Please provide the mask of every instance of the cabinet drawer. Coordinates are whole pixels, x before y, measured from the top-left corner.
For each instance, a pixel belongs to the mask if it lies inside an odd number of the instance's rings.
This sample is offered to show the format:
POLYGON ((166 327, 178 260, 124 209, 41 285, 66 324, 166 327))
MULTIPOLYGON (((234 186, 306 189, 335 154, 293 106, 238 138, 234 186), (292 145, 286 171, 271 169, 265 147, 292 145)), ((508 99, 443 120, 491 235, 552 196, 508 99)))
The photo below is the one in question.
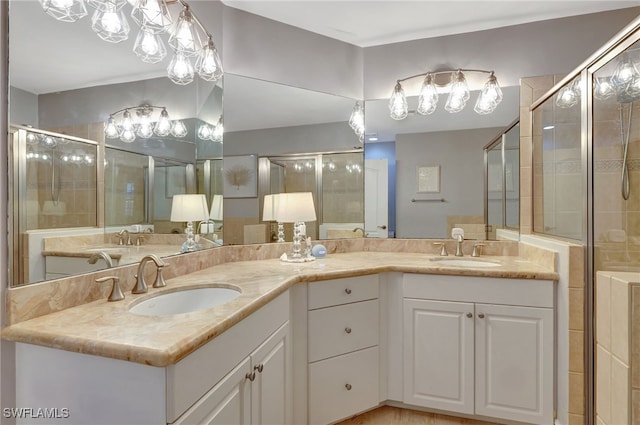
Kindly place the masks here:
POLYGON ((370 275, 366 276, 362 276, 310 283, 308 289, 308 308, 309 310, 377 298, 379 293, 378 275, 370 275))
POLYGON ((379 310, 378 299, 314 310, 308 313, 309 363, 371 346, 378 345, 379 335, 379 310))
POLYGON ((378 347, 372 347, 367 349, 317 362, 309 366, 309 424, 314 425, 327 424, 353 415, 378 405, 379 385, 379 368, 378 347))

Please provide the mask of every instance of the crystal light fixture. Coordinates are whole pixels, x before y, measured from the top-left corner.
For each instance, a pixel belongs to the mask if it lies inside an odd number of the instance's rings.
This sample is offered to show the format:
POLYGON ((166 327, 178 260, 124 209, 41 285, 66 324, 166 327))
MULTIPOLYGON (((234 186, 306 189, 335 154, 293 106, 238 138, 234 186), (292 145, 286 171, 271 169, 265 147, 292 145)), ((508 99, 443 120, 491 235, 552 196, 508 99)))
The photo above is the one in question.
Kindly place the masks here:
POLYGON ((556 97, 556 106, 563 108, 569 108, 574 106, 579 103, 580 97, 580 76, 579 76, 564 86, 558 93, 556 97))
POLYGON ((358 137, 360 144, 364 142, 365 127, 364 116, 364 109, 360 102, 356 101, 349 120, 349 124, 350 126, 358 137))
POLYGON ((464 109, 470 97, 470 92, 464 73, 479 73, 490 74, 475 104, 474 111, 481 115, 492 113, 501 102, 503 98, 503 94, 497 81, 494 71, 471 69, 457 69, 423 73, 397 80, 389 102, 390 117, 396 120, 404 120, 409 114, 408 103, 401 82, 418 77, 424 77, 418 99, 417 113, 421 115, 429 115, 435 112, 439 98, 438 86, 445 87, 449 92, 444 109, 451 113, 457 113, 464 109), (442 84, 437 82, 435 77, 446 74, 451 76, 448 84, 442 84))
MULTIPOLYGON (((119 43, 128 39, 130 28, 124 10, 126 5, 131 5, 130 17, 140 27, 132 50, 142 62, 153 64, 160 62, 166 57, 167 51, 161 35, 168 36, 168 42, 174 54, 167 68, 168 77, 176 84, 185 85, 193 81, 196 73, 205 81, 216 81, 223 76, 222 64, 211 34, 193 12, 186 0, 86 0, 87 4, 95 9, 91 19, 91 27, 100 38, 108 42, 119 43), (174 26, 169 6, 180 6, 177 20, 174 26), (191 58, 195 58, 195 68, 191 58)), ((73 22, 87 15, 87 11, 84 0, 40 0, 41 6, 46 13, 60 21, 73 22)))
POLYGON ((223 123, 223 118, 221 114, 218 120, 218 121, 215 125, 212 133, 211 138, 212 141, 222 143, 223 141, 224 128, 223 123))
POLYGON ((179 120, 171 120, 165 107, 148 105, 141 105, 143 106, 129 107, 116 111, 109 116, 104 128, 105 137, 113 139, 118 138, 126 143, 131 143, 135 141, 137 137, 144 138, 149 138, 155 135, 161 137, 173 136, 181 138, 187 135, 187 129, 183 122, 179 120), (156 111, 160 111, 155 121, 153 116, 156 111), (120 120, 117 119, 121 116, 120 120))
POLYGON ((596 78, 595 79, 594 92, 594 96, 598 99, 602 100, 607 99, 613 96, 616 92, 614 87, 611 82, 610 78, 604 77, 596 78))

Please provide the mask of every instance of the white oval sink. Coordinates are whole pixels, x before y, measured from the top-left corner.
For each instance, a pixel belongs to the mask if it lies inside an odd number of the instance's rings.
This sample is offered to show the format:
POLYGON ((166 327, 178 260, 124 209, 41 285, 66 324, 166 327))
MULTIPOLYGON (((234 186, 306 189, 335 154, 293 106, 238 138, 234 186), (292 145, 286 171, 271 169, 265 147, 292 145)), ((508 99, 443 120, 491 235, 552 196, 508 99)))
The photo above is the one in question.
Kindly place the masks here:
POLYGON ((489 261, 469 259, 449 258, 451 259, 443 258, 437 259, 431 260, 442 265, 456 267, 493 267, 500 266, 500 263, 493 262, 489 261))
POLYGON ((230 301, 236 298, 241 294, 239 290, 225 287, 205 287, 201 288, 194 288, 157 295, 133 306, 129 311, 135 314, 149 316, 153 316, 172 315, 193 312, 214 307, 230 301))

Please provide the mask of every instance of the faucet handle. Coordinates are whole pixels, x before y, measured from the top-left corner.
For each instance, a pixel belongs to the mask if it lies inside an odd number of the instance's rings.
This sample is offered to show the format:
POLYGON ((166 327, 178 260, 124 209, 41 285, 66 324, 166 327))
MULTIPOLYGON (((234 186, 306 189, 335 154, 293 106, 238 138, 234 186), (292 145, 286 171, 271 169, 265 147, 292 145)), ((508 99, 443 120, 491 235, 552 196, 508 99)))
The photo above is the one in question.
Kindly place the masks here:
POLYGON ((446 244, 443 242, 434 242, 433 245, 442 247, 441 248, 440 252, 440 256, 448 256, 448 253, 446 248, 446 244))
POLYGON ((116 301, 123 300, 125 297, 121 290, 119 283, 119 278, 115 276, 108 276, 96 279, 96 283, 101 283, 105 282, 109 280, 113 280, 113 284, 112 289, 108 297, 108 301, 113 302, 111 301, 116 301))
POLYGON ((157 266, 157 271, 156 278, 153 285, 154 288, 158 288, 165 287, 166 283, 162 274, 162 272, 164 268, 169 266, 169 264, 167 263, 163 263, 165 264, 157 266))
POLYGON ((485 244, 477 242, 473 244, 473 250, 471 256, 474 257, 479 257, 481 252, 481 248, 485 246, 485 244))
POLYGON ((143 271, 141 270, 140 269, 140 273, 134 275, 134 279, 136 280, 136 283, 133 289, 131 290, 132 294, 140 294, 145 293, 149 290, 148 289, 146 282, 143 275, 143 271))

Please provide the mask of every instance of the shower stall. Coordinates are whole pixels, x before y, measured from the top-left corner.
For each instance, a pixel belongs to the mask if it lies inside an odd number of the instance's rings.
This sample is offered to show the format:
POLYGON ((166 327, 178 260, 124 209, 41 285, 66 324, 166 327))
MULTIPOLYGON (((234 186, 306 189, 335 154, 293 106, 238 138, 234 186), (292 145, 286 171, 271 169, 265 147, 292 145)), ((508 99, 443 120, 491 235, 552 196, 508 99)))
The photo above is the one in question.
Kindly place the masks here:
POLYGON ((584 366, 586 407, 584 412, 586 424, 615 425, 640 423, 640 61, 640 19, 637 19, 532 106, 532 163, 533 229, 535 233, 571 240, 585 246, 586 280, 584 294, 584 363, 575 367, 584 366))

